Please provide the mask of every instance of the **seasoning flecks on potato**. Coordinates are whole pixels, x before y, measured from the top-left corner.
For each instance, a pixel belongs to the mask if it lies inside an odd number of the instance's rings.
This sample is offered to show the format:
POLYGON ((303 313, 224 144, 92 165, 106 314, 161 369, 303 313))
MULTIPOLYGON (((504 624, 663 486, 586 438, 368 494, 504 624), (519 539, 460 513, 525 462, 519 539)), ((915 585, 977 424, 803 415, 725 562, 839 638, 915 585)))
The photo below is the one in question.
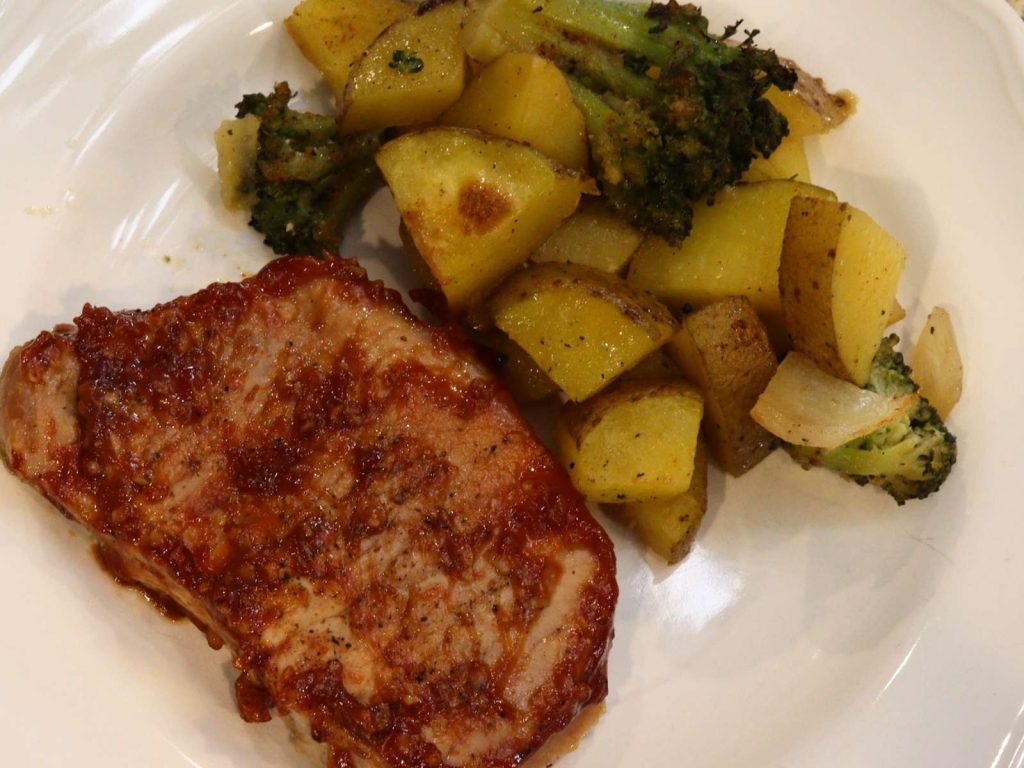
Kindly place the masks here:
POLYGON ((777 370, 777 361, 765 327, 750 302, 745 297, 732 297, 712 304, 684 318, 681 329, 666 346, 687 378, 701 389, 705 397, 704 429, 713 458, 734 477, 745 473, 769 454, 773 446, 773 436, 751 418, 750 412, 777 370))
POLYGON ((637 290, 618 277, 581 265, 550 262, 532 265, 510 277, 489 300, 495 323, 523 348, 572 400, 582 400, 598 392, 669 339, 678 325, 668 310, 648 294, 637 290))
POLYGON ((683 382, 622 382, 583 402, 565 404, 556 426, 556 441, 560 455, 575 486, 591 501, 619 503, 664 499, 685 493, 690 486, 703 409, 703 398, 695 388, 683 382))

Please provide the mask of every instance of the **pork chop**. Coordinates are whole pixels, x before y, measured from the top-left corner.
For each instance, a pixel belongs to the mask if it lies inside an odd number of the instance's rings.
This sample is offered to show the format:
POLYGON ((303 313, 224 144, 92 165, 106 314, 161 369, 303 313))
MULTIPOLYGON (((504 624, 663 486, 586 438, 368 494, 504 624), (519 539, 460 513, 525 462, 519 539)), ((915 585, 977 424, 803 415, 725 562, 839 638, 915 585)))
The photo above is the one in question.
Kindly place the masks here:
POLYGON ((243 717, 260 721, 276 708, 329 766, 516 766, 606 693, 606 663, 617 591, 613 547, 559 467, 521 418, 502 386, 477 361, 457 330, 423 324, 410 314, 397 294, 372 281, 350 260, 279 259, 242 283, 219 284, 147 311, 116 312, 87 305, 74 325, 60 326, 12 352, 0 382, 0 442, 5 460, 17 474, 90 532, 121 574, 173 601, 230 648, 239 671, 238 697, 243 717))

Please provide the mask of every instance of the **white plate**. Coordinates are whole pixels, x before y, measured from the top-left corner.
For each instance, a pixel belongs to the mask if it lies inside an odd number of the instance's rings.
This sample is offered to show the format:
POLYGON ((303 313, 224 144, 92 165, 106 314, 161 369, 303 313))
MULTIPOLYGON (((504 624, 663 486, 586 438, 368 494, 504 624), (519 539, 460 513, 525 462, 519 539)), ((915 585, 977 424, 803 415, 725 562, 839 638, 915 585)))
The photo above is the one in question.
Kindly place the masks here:
MULTIPOLYGON (((939 497, 898 508, 881 494, 844 483, 822 471, 803 473, 779 453, 739 481, 712 481, 712 508, 691 558, 676 569, 663 568, 616 530, 622 587, 606 717, 563 766, 951 766, 1020 766, 1024 760, 1024 525, 1017 483, 1022 435, 1024 233, 1024 27, 1002 0, 735 0, 707 8, 718 25, 741 17, 767 31, 763 39, 862 100, 855 120, 810 148, 815 179, 874 215, 907 245, 911 260, 900 294, 915 330, 935 302, 951 308, 967 367, 965 395, 951 422, 961 441, 961 462, 939 497)), ((284 77, 310 93, 316 80, 279 25, 291 1, 110 0, 103 2, 0 0, 0 208, 4 249, 0 298, 0 347, 7 349, 76 314, 85 301, 116 307, 143 307, 258 268, 267 256, 240 216, 225 214, 217 204, 211 132, 243 92, 263 90, 284 77)), ((0 765, 18 767, 147 768, 301 766, 281 725, 247 726, 234 714, 227 652, 213 653, 192 626, 169 623, 94 567, 86 539, 32 493, 5 473, 0 476, 0 765)), ((382 193, 349 246, 379 276, 398 258, 397 217, 382 193)))

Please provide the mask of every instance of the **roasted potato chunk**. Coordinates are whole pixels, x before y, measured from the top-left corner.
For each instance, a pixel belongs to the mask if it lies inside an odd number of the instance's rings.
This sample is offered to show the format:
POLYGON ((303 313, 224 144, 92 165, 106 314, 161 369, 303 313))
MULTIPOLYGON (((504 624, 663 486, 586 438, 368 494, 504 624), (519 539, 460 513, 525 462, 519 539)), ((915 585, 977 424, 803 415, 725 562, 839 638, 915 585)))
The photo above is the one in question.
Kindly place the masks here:
POLYGON ((576 106, 564 75, 553 63, 541 57, 522 53, 507 53, 489 64, 469 83, 459 100, 441 116, 439 123, 481 130, 485 133, 527 144, 568 167, 584 169, 589 158, 585 124, 582 114, 576 106))
POLYGON ((218 158, 218 173, 222 203, 227 210, 233 211, 250 208, 256 198, 251 184, 255 173, 259 144, 258 140, 260 121, 255 115, 247 115, 242 118, 223 121, 215 133, 215 141, 218 158))
POLYGON ((462 2, 447 2, 395 22, 380 35, 353 66, 344 95, 339 124, 342 133, 396 126, 412 126, 432 123, 460 97, 468 74, 466 58, 460 43, 460 26, 464 10, 462 2))
POLYGON ((562 460, 574 485, 588 500, 598 502, 634 502, 678 496, 690 487, 703 408, 701 395, 696 389, 682 382, 621 382, 584 402, 565 404, 556 427, 556 443, 562 460))
POLYGON ((787 119, 789 127, 789 136, 798 138, 825 133, 837 127, 852 115, 856 107, 856 97, 848 91, 843 90, 836 93, 830 93, 825 87, 822 81, 797 67, 798 81, 791 91, 783 91, 774 86, 770 87, 766 93, 766 97, 787 119))
POLYGON ((786 229, 779 270, 779 286, 786 327, 795 348, 805 354, 826 372, 863 387, 896 300, 896 294, 906 257, 901 244, 866 214, 844 203, 821 198, 796 197, 793 201, 786 229))
POLYGON ((776 180, 737 186, 723 190, 716 195, 713 205, 704 205, 696 207, 691 235, 675 247, 656 237, 647 237, 631 259, 628 275, 629 283, 652 293, 674 310, 688 305, 698 308, 730 296, 746 296, 768 323, 775 317, 781 325, 781 309, 778 287, 779 261, 791 200, 798 195, 835 199, 833 192, 797 182, 776 180))
POLYGON ((810 172, 802 137, 787 136, 769 157, 758 157, 753 160, 750 166, 743 176, 743 181, 754 182, 769 180, 790 180, 811 184, 810 172))
POLYGON ((635 529, 645 544, 670 564, 678 563, 689 554, 708 505, 707 492, 708 460, 703 440, 698 440, 694 461, 694 467, 689 489, 680 495, 666 498, 622 504, 608 504, 603 507, 609 514, 635 529))
POLYGON ((582 400, 599 391, 670 338, 677 325, 670 312, 648 294, 635 290, 622 279, 594 269, 573 264, 544 263, 533 265, 511 276, 488 301, 496 325, 525 350, 548 376, 573 400, 582 400))
POLYGON ((599 199, 584 199, 575 213, 563 222, 539 248, 532 258, 535 262, 549 261, 582 264, 615 274, 622 272, 632 255, 643 239, 643 235, 619 216, 610 211, 599 199))
POLYGON ((413 242, 430 269, 453 311, 461 312, 527 258, 576 207, 582 192, 591 188, 588 182, 527 146, 456 128, 438 128, 407 134, 383 146, 376 158, 413 242))
POLYGON ((772 449, 773 437, 750 417, 750 411, 774 374, 778 364, 769 340, 767 330, 749 301, 742 297, 734 297, 714 303, 684 318, 680 329, 666 347, 677 362, 688 380, 700 387, 705 399, 704 431, 712 456, 726 471, 735 476, 741 475, 761 461, 772 449))
POLYGON ((398 0, 302 0, 285 20, 284 26, 305 57, 321 72, 339 103, 343 98, 352 65, 384 30, 397 21, 410 15, 414 10, 413 6, 398 0))

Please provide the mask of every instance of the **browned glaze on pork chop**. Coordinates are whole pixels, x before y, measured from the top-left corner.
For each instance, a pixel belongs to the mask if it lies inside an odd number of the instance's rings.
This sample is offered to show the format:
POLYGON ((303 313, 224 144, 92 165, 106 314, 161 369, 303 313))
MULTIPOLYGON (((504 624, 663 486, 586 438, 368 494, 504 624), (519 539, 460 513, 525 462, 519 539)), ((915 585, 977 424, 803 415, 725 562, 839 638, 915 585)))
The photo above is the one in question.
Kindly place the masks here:
POLYGON ((353 261, 281 258, 241 284, 220 284, 144 312, 116 312, 87 306, 73 326, 62 326, 13 351, 0 383, 0 443, 9 466, 68 515, 90 530, 123 574, 171 598, 229 645, 242 673, 239 698, 251 719, 261 719, 264 700, 314 741, 330 766, 515 766, 606 692, 606 660, 617 593, 612 546, 554 461, 533 435, 504 391, 453 329, 432 327, 412 318, 396 293, 370 281, 353 261))

